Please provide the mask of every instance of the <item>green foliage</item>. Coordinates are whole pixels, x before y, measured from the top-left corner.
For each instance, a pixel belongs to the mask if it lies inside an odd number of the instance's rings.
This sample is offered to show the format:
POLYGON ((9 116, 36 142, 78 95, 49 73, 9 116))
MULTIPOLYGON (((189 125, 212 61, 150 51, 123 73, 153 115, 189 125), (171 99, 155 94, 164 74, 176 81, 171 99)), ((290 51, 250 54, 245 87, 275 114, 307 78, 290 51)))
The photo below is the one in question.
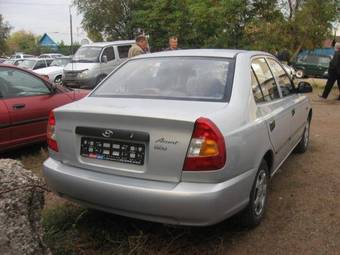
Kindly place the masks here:
POLYGON ((231 0, 146 0, 140 1, 134 0, 104 0, 100 1, 82 0, 73 0, 79 10, 84 16, 83 23, 91 39, 95 41, 101 40, 130 39, 140 32, 144 32, 150 36, 150 44, 153 50, 159 50, 167 47, 169 36, 176 35, 179 39, 179 47, 184 48, 238 48, 263 50, 272 52, 282 49, 286 49, 291 52, 297 52, 302 48, 313 48, 321 45, 322 41, 329 36, 332 24, 335 20, 339 20, 336 9, 337 0, 231 0))
POLYGON ((131 9, 133 9, 136 1, 134 0, 103 0, 99 1, 87 0, 73 0, 79 11, 83 14, 84 18, 82 22, 85 29, 88 33, 89 38, 94 41, 102 41, 104 37, 104 39, 109 40, 124 39, 133 38, 133 29, 131 25, 131 9))
POLYGON ((21 31, 13 32, 15 33, 11 34, 7 41, 7 43, 9 47, 11 53, 18 52, 22 52, 34 54, 37 50, 37 43, 36 45, 37 40, 35 36, 30 32, 29 32, 22 30, 21 31))
POLYGON ((8 39, 11 28, 9 24, 6 21, 5 23, 1 14, 0 15, 0 56, 4 55, 6 54, 8 50, 8 46, 6 40, 8 39))

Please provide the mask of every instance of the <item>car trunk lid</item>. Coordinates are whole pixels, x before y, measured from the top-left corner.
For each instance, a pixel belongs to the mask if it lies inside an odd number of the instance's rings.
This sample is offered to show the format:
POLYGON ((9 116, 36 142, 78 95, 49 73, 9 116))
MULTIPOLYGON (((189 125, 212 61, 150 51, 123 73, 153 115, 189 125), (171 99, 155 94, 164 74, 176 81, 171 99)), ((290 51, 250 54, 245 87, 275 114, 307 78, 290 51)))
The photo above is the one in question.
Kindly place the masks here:
POLYGON ((57 110, 55 114, 57 121, 56 129, 61 159, 63 163, 95 171, 105 172, 105 173, 138 178, 171 182, 178 182, 181 177, 183 165, 195 122, 199 117, 211 114, 224 107, 224 103, 189 101, 161 100, 155 100, 108 98, 99 98, 89 97, 57 110))

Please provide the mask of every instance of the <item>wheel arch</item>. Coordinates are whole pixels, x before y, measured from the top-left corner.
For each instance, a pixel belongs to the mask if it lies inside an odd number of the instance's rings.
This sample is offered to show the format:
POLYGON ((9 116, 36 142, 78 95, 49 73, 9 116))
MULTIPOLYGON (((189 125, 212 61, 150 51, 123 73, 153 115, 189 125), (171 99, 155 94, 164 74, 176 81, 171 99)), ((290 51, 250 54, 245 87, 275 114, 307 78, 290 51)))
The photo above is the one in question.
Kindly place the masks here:
POLYGON ((262 159, 263 160, 265 160, 268 166, 269 173, 271 176, 271 174, 273 170, 274 156, 274 152, 272 150, 268 150, 264 155, 262 159))

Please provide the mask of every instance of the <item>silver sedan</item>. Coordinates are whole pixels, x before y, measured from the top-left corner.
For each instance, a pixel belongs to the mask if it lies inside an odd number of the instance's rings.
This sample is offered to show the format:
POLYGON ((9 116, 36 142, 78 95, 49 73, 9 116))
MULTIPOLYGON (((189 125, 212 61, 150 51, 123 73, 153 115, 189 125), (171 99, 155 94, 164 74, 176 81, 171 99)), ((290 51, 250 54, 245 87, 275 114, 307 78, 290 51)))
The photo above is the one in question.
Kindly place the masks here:
POLYGON ((49 186, 58 194, 88 207, 126 216, 163 223, 201 226, 215 224, 239 212, 244 223, 250 227, 256 226, 264 216, 269 181, 292 151, 305 152, 309 141, 309 129, 312 116, 312 110, 307 97, 303 93, 312 91, 310 84, 302 82, 296 86, 277 59, 268 53, 236 50, 183 50, 144 55, 129 60, 118 67, 84 99, 56 109, 50 115, 48 129, 48 141, 50 156, 44 163, 43 172, 49 186))

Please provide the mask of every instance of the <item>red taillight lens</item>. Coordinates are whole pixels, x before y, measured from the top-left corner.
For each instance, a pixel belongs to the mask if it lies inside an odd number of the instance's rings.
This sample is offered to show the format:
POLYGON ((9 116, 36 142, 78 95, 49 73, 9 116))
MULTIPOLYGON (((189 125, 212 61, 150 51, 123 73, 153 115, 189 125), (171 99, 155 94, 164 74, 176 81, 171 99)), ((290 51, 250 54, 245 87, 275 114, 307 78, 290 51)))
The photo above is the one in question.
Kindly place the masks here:
POLYGON ((194 129, 184 164, 183 169, 185 171, 204 171, 221 169, 225 165, 226 159, 226 150, 224 138, 220 131, 213 122, 208 119, 204 118, 200 118, 196 120, 194 129))
POLYGON ((58 145, 56 139, 55 129, 56 121, 53 111, 51 111, 49 115, 48 123, 47 128, 47 139, 48 147, 53 150, 57 152, 58 152, 58 145))

